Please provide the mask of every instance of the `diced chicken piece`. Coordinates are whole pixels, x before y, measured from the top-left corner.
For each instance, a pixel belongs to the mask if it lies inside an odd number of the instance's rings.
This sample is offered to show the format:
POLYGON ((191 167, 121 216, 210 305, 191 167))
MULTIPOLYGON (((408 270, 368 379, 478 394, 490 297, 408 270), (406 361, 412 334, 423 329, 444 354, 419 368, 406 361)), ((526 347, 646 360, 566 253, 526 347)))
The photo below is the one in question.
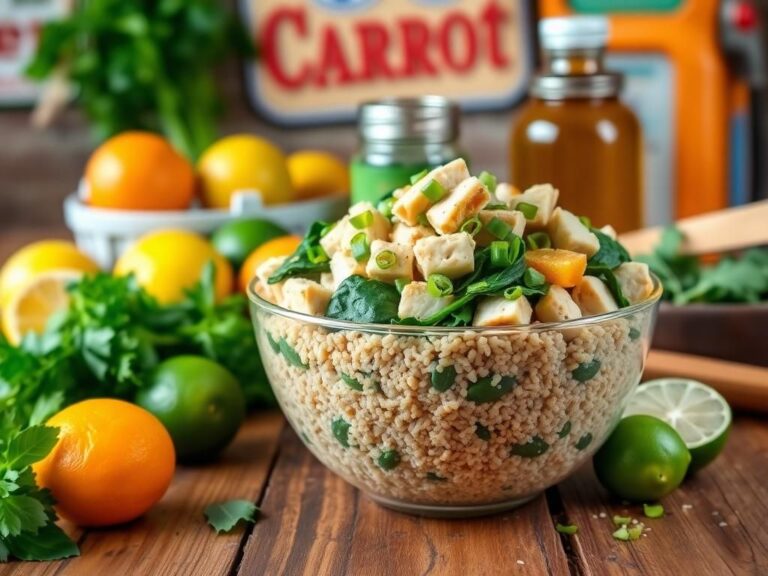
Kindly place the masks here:
POLYGON ((366 276, 366 262, 358 262, 355 258, 348 254, 341 252, 337 252, 332 257, 330 263, 330 269, 333 276, 334 290, 347 278, 353 275, 366 276))
POLYGON ((525 216, 520 211, 498 210, 481 210, 478 215, 483 227, 475 237, 475 242, 481 246, 486 246, 499 239, 489 232, 486 228, 487 224, 494 218, 496 218, 508 225, 512 232, 518 236, 522 237, 524 233, 526 224, 525 216))
POLYGON ((597 236, 590 231, 575 215, 568 211, 558 207, 553 213, 548 226, 549 233, 555 248, 568 250, 584 254, 590 257, 596 253, 600 248, 600 244, 597 236))
POLYGON ((320 284, 324 287, 332 291, 332 292, 336 290, 337 286, 334 280, 332 272, 325 272, 320 274, 320 284))
POLYGON ((459 229, 463 222, 478 213, 490 200, 491 196, 486 186, 475 177, 470 177, 462 182, 447 195, 429 209, 426 213, 427 220, 438 233, 443 235, 454 233, 459 229))
POLYGON ((371 256, 368 261, 366 269, 367 275, 371 278, 392 283, 399 278, 404 278, 409 280, 413 280, 413 251, 411 246, 378 240, 374 240, 371 246, 371 256), (382 268, 377 260, 378 255, 389 250, 394 256, 394 262, 386 268, 382 268))
POLYGON ((368 239, 369 244, 376 240, 387 240, 389 236, 391 228, 390 222, 369 202, 358 202, 349 209, 349 219, 345 227, 342 242, 342 249, 347 253, 351 252, 351 239, 361 232, 365 233, 368 239), (367 211, 372 214, 372 221, 370 225, 359 229, 352 224, 352 218, 367 211))
POLYGON ((450 304, 455 299, 453 295, 438 297, 433 296, 427 291, 427 282, 411 282, 403 288, 398 309, 398 315, 401 319, 406 318, 416 318, 420 320, 428 317, 438 312, 450 304))
POLYGON ((269 284, 268 280, 280 267, 287 258, 287 256, 281 257, 273 257, 268 259, 258 266, 255 272, 255 276, 257 280, 255 286, 256 291, 261 297, 274 304, 278 304, 282 297, 282 290, 284 282, 269 284))
POLYGON ((581 310, 582 316, 588 316, 601 314, 618 310, 618 306, 606 284, 601 280, 593 276, 585 276, 577 286, 572 291, 571 296, 581 310))
POLYGON ((536 185, 526 190, 521 194, 512 196, 508 203, 513 210, 519 203, 525 203, 533 205, 537 207, 537 211, 535 217, 527 221, 527 228, 530 232, 546 228, 557 204, 559 196, 559 191, 550 184, 536 185))
POLYGON ((540 299, 535 308, 537 318, 542 322, 558 322, 581 318, 582 316, 580 309, 565 289, 556 285, 551 285, 547 294, 540 299))
POLYGON ((493 326, 522 325, 530 323, 533 310, 527 298, 522 296, 513 301, 508 300, 503 297, 490 297, 484 298, 479 302, 474 315, 473 326, 493 326))
POLYGON ((343 251, 343 242, 345 237, 349 219, 349 216, 345 215, 336 224, 325 236, 320 239, 320 244, 330 259, 338 252, 343 251))
POLYGON ((393 206, 393 214, 402 221, 412 226, 417 225, 419 216, 425 213, 432 203, 423 192, 432 180, 436 181, 448 192, 470 177, 466 162, 460 158, 434 169, 404 192, 393 206))
POLYGON ((465 232, 440 236, 428 237, 417 241, 413 249, 417 265, 424 278, 428 278, 432 274, 437 273, 442 274, 450 278, 457 278, 470 273, 474 270, 474 255, 475 243, 471 235, 465 232))
POLYGON ((312 315, 324 315, 333 292, 318 283, 304 278, 290 278, 284 282, 281 304, 283 307, 294 311, 312 315))
POLYGON ((609 225, 606 225, 601 228, 600 229, 600 233, 601 232, 610 238, 614 240, 618 239, 617 238, 617 233, 613 226, 609 225))
POLYGON ((508 183, 499 183, 496 188, 495 192, 495 196, 498 201, 505 203, 509 205, 514 198, 519 196, 521 192, 518 188, 508 183))
POLYGON ((392 242, 404 245, 413 246, 420 239, 436 235, 434 231, 431 227, 420 225, 412 226, 399 222, 394 225, 391 235, 392 242))
POLYGON ((653 282, 647 264, 639 262, 627 262, 622 264, 614 270, 614 274, 619 283, 623 294, 630 304, 635 304, 643 301, 649 297, 652 293, 654 288, 653 282))

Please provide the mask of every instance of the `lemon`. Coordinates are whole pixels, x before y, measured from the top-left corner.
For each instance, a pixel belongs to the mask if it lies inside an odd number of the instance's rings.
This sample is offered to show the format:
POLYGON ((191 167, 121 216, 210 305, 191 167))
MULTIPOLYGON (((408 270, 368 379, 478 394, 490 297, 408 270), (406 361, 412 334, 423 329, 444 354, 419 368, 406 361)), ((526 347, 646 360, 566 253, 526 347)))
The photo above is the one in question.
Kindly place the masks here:
POLYGON ((15 293, 3 310, 2 319, 3 333, 11 344, 18 345, 28 332, 42 333, 51 317, 56 313, 67 309, 69 302, 67 287, 70 283, 77 281, 82 275, 81 270, 46 270, 38 274, 15 293))
POLYGON ((348 166, 331 154, 319 151, 306 150, 297 152, 290 155, 287 160, 289 173, 298 199, 308 199, 348 193, 350 188, 348 166))
POLYGON ((185 296, 185 290, 195 285, 201 278, 206 265, 212 261, 216 268, 215 288, 216 296, 220 299, 231 293, 233 282, 233 270, 224 257, 220 255, 206 239, 192 232, 172 229, 153 232, 141 237, 122 254, 116 263, 114 270, 114 275, 123 276, 133 273, 141 286, 161 303, 166 304, 180 301, 185 296))
POLYGON ((50 270, 59 269, 78 270, 82 272, 96 272, 100 269, 93 260, 80 251, 72 242, 60 240, 45 240, 29 244, 12 255, 6 262, 0 271, 0 307, 5 308, 19 290, 23 289, 39 273, 50 270))
POLYGON ((295 198, 295 192, 291 182, 285 156, 279 148, 264 139, 249 135, 235 135, 220 140, 205 150, 198 163, 198 171, 201 183, 201 197, 204 205, 210 208, 229 208, 232 195, 237 191, 251 189, 259 192, 265 205, 292 202, 295 198))
POLYGON ((639 387, 631 398, 624 415, 639 414, 648 414, 664 420, 678 432, 686 444, 692 456, 689 474, 704 467, 715 459, 724 447, 731 428, 732 416, 731 410, 726 400, 712 388, 700 382, 688 379, 666 378, 647 382, 639 387))

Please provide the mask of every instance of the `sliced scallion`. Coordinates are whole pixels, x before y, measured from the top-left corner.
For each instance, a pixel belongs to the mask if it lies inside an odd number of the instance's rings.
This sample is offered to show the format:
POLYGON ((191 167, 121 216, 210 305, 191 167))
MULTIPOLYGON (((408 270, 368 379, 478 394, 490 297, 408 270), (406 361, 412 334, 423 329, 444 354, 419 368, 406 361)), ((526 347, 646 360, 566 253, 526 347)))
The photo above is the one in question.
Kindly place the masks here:
POLYGON ((631 517, 616 515, 614 515, 612 520, 614 525, 617 526, 624 526, 628 525, 631 521, 631 517))
POLYGON ((391 196, 381 201, 377 204, 377 209, 383 216, 387 218, 391 218, 393 214, 392 210, 396 199, 391 196))
POLYGON ((665 513, 663 505, 659 504, 650 504, 644 503, 643 506, 644 514, 646 517, 654 519, 663 517, 665 513))
POLYGON ((509 250, 510 246, 509 242, 503 241, 495 241, 490 244, 491 264, 495 267, 507 267, 511 265, 509 254, 509 250))
POLYGON ((418 173, 411 176, 410 179, 411 184, 414 184, 426 176, 429 172, 429 170, 425 168, 425 169, 418 173))
POLYGON ((422 190, 422 194, 430 200, 430 202, 435 203, 439 201, 446 193, 445 188, 436 180, 432 179, 422 190))
POLYGON ((365 260, 370 256, 370 246, 368 238, 365 232, 359 232, 353 236, 350 243, 352 255, 358 262, 365 260))
POLYGON ((523 275, 523 282, 527 287, 532 288, 538 287, 543 285, 547 282, 545 276, 536 270, 532 268, 527 268, 523 275))
POLYGON ((508 208, 507 204, 499 202, 495 202, 497 203, 489 203, 482 209, 485 210, 491 211, 500 210, 507 210, 508 208))
POLYGON ((373 214, 369 209, 354 216, 350 217, 350 223, 355 229, 362 230, 370 226, 373 222, 373 214))
POLYGON ((521 211, 527 220, 531 220, 535 218, 538 212, 538 206, 525 202, 520 202, 515 206, 516 210, 521 211))
POLYGON ((503 295, 505 299, 510 301, 514 301, 520 298, 523 294, 523 288, 520 286, 508 287, 504 292, 503 295))
POLYGON ((507 238, 510 243, 510 247, 509 252, 511 262, 516 262, 524 249, 524 244, 522 239, 518 236, 513 233, 507 238))
POLYGON ((578 533, 578 526, 572 524, 568 525, 564 525, 558 522, 556 526, 556 532, 567 535, 574 535, 578 533))
POLYGON ((427 286, 427 290, 430 295, 437 298, 449 295, 453 293, 453 285, 451 281, 447 276, 440 274, 432 274, 428 277, 427 286))
POLYGON ((492 193, 495 192, 497 185, 497 179, 495 175, 487 171, 483 171, 478 178, 483 185, 492 193))
POLYGON ((328 262, 330 259, 325 251, 321 245, 314 246, 309 246, 307 249, 307 257, 311 263, 316 264, 328 262))
POLYGON ((552 244, 551 239, 546 232, 536 232, 528 235, 527 239, 528 247, 532 250, 547 248, 551 248, 552 244))
POLYGON ((469 234, 474 237, 481 231, 482 227, 482 223, 478 217, 474 216, 464 222, 460 228, 460 232, 465 232, 469 234))
POLYGON ((376 254, 375 261, 378 267, 383 270, 389 269, 397 263, 397 255, 391 250, 383 250, 376 254))
POLYGON ((486 224, 486 228, 490 234, 500 240, 506 240, 512 232, 508 224, 502 221, 498 218, 494 217, 486 224))

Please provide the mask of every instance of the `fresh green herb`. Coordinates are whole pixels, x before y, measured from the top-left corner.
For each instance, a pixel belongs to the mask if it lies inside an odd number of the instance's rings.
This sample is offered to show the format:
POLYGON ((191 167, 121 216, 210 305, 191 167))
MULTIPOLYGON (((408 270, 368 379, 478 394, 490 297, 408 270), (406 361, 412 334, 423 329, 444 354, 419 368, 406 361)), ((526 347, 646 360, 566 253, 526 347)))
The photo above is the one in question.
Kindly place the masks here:
POLYGON ((638 523, 627 528, 627 531, 630 541, 635 541, 639 539, 642 535, 645 527, 643 523, 638 523))
POLYGON ((373 222, 373 214, 370 209, 350 217, 349 222, 355 229, 359 230, 363 230, 371 226, 373 222))
POLYGON ((457 373, 455 367, 452 365, 446 366, 439 370, 436 364, 431 370, 431 384, 434 389, 440 392, 444 392, 451 388, 454 385, 457 373))
POLYGON ((612 520, 614 525, 617 526, 625 526, 631 523, 632 518, 627 516, 614 515, 612 520))
POLYGON ((351 425, 343 417, 338 417, 332 421, 331 430, 334 437, 344 448, 350 448, 348 436, 351 425))
POLYGON ((378 464, 383 470, 388 471, 392 470, 398 466, 401 461, 401 458, 399 454, 396 450, 386 450, 381 453, 378 458, 377 461, 378 464))
POLYGON ((303 362, 300 356, 293 347, 289 344, 285 338, 281 338, 279 341, 279 348, 281 353, 288 363, 293 366, 304 370, 308 369, 308 365, 303 362))
POLYGON ((356 379, 344 373, 340 373, 340 376, 343 382, 350 388, 357 391, 363 391, 363 385, 356 379))
POLYGON ((486 171, 482 171, 478 178, 481 183, 492 193, 494 193, 497 187, 497 183, 498 181, 496 176, 486 171))
POLYGON ((482 230, 482 222, 476 215, 464 222, 460 228, 460 232, 465 232, 469 234, 474 237, 482 230))
POLYGON ((235 499, 219 503, 215 503, 206 507, 204 513, 209 524, 218 534, 231 532, 240 522, 249 523, 255 523, 258 514, 260 510, 253 502, 241 499, 235 499))
POLYGON ((325 251, 321 245, 308 247, 307 256, 309 260, 312 264, 319 264, 331 261, 330 259, 325 251))
POLYGON ((323 227, 320 232, 320 238, 324 238, 326 236, 337 226, 338 222, 334 222, 323 226, 323 227))
POLYGON ((359 262, 367 260, 370 256, 370 245, 368 237, 365 232, 359 232, 352 237, 350 242, 352 257, 359 262))
POLYGON ((490 246, 491 252, 491 262, 492 266, 501 268, 510 266, 512 262, 509 255, 510 246, 509 242, 503 241, 493 241, 490 246))
POLYGON ((432 179, 422 190, 421 192, 430 202, 435 203, 442 199, 447 192, 445 188, 436 180, 432 179))
POLYGON ((586 274, 600 278, 607 286, 619 307, 622 308, 629 306, 629 302, 623 294, 619 283, 612 270, 608 266, 588 263, 586 274))
POLYGON ((620 541, 629 541, 630 537, 627 526, 623 525, 612 533, 613 538, 620 541))
POLYGON ((344 280, 339 286, 332 296, 326 312, 326 316, 333 319, 362 323, 373 323, 388 324, 398 319, 398 310, 400 295, 397 289, 390 284, 354 275, 344 280))
POLYGON ((490 441, 491 435, 490 430, 485 426, 478 422, 475 425, 475 432, 476 436, 482 440, 486 441, 490 441))
POLYGON ((587 448, 591 444, 593 437, 591 433, 586 433, 576 442, 575 446, 577 450, 581 451, 587 448))
POLYGON ((280 354, 280 349, 279 340, 275 340, 269 331, 265 331, 268 343, 270 347, 275 354, 280 354))
POLYGON ((495 402, 515 389, 517 382, 517 378, 513 376, 504 376, 497 380, 491 376, 479 379, 476 383, 470 384, 467 390, 467 399, 477 404, 495 402))
POLYGON ((491 235, 500 240, 505 240, 512 234, 512 230, 508 224, 496 217, 493 217, 485 226, 486 229, 491 235))
POLYGON ((586 216, 579 216, 578 218, 582 225, 583 225, 588 229, 592 229, 592 224, 590 219, 586 216))
POLYGON ((518 300, 523 294, 523 286, 515 286, 506 289, 503 294, 503 295, 506 300, 513 301, 518 300))
POLYGON ((531 250, 551 248, 552 244, 550 236, 545 232, 537 232, 527 235, 527 245, 531 250))
POLYGON ((579 530, 577 525, 569 524, 571 525, 564 525, 560 523, 556 523, 556 532, 567 535, 573 535, 577 534, 579 530))
POLYGON ((544 454, 548 450, 550 446, 544 439, 539 436, 534 436, 530 441, 524 444, 513 445, 510 449, 510 454, 516 456, 527 458, 535 458, 544 454))
POLYGON ((596 357, 592 361, 580 363, 572 372, 573 378, 579 382, 583 383, 588 381, 595 377, 599 372, 601 367, 601 363, 596 357))
POLYGON ((420 172, 411 176, 410 179, 411 184, 414 184, 429 174, 429 169, 425 168, 420 172))
POLYGON ((377 209, 386 219, 391 219, 393 215, 393 207, 396 201, 396 199, 392 196, 390 196, 381 200, 377 203, 377 209))
POLYGON ((253 52, 249 36, 235 16, 214 0, 198 0, 146 2, 139 0, 100 0, 96 2, 76 2, 68 16, 46 24, 41 32, 36 54, 26 72, 38 81, 62 74, 75 87, 79 103, 91 123, 92 130, 99 140, 130 130, 162 131, 178 149, 192 161, 217 138, 216 121, 221 111, 214 68, 231 54, 250 56, 253 52))
POLYGON ((625 248, 617 241, 596 229, 591 229, 591 231, 598 239, 600 246, 599 250, 588 260, 588 265, 606 267, 612 270, 624 263, 631 260, 630 256, 625 248))
POLYGON ((660 504, 650 504, 644 503, 643 505, 644 515, 649 518, 654 519, 662 518, 665 514, 664 506, 660 504))
POLYGON ((538 206, 525 202, 518 202, 515 207, 516 210, 522 212, 526 220, 531 220, 535 218, 538 212, 538 206))
POLYGON ((448 277, 441 274, 435 274, 430 274, 427 281, 427 290, 430 295, 436 298, 451 295, 453 292, 453 285, 451 281, 448 277))
POLYGON ((380 269, 385 270, 390 268, 397 263, 397 256, 394 251, 388 250, 382 250, 376 255, 375 260, 376 264, 380 269))
POLYGON ((398 292, 398 293, 402 294, 404 287, 412 282, 412 280, 408 278, 397 278, 395 281, 395 286, 398 292))
POLYGON ((482 209, 487 211, 506 210, 509 208, 507 204, 500 202, 494 202, 496 203, 491 202, 493 203, 489 203, 482 209))
POLYGON ((546 284, 546 277, 542 274, 533 268, 527 268, 523 276, 523 282, 527 288, 535 288, 540 287, 546 284))
POLYGON ((286 259, 283 263, 268 280, 269 285, 281 282, 287 278, 312 274, 316 274, 329 271, 330 267, 328 261, 320 262, 313 262, 310 258, 310 252, 312 248, 319 246, 320 239, 323 232, 327 227, 328 223, 320 221, 316 221, 310 227, 304 238, 294 253, 286 259))
POLYGON ((441 476, 434 472, 428 472, 426 475, 427 480, 432 481, 439 482, 443 482, 447 481, 447 478, 441 476))
POLYGON ((572 427, 572 424, 570 420, 565 422, 565 423, 561 429, 558 433, 558 437, 562 439, 566 437, 570 432, 572 427))

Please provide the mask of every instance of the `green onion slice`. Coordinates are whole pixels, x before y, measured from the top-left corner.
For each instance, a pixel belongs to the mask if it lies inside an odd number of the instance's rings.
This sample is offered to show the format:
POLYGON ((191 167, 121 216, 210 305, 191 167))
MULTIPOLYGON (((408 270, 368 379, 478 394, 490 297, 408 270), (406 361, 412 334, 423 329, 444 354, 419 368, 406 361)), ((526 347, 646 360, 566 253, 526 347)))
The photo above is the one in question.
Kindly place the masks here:
POLYGON ((358 262, 365 260, 370 256, 370 246, 368 238, 365 232, 359 232, 353 236, 350 243, 351 247, 352 255, 358 262))
POLYGON ((538 212, 538 206, 525 202, 521 202, 516 205, 516 210, 522 212, 526 219, 530 220, 535 218, 538 212))
POLYGON ((395 281, 395 287, 401 295, 405 286, 411 283, 411 279, 405 278, 397 278, 395 281))
POLYGON ((422 190, 422 194, 428 198, 430 202, 435 203, 439 201, 446 193, 446 189, 436 180, 432 179, 422 190))
POLYGON ((411 184, 414 184, 423 178, 429 173, 429 169, 425 169, 418 173, 411 176, 410 179, 411 184))
POLYGON ((659 504, 650 504, 644 503, 643 506, 644 514, 646 517, 654 519, 663 517, 665 513, 663 505, 659 504))
POLYGON ((307 256, 309 260, 312 264, 317 264, 321 263, 328 262, 330 259, 325 251, 321 245, 314 246, 309 246, 307 249, 307 256))
POLYGON ((495 217, 486 224, 486 228, 489 233, 500 240, 506 240, 512 232, 508 224, 495 217))
POLYGON ((397 263, 397 255, 391 250, 383 250, 376 254, 375 261, 378 267, 383 270, 389 269, 397 263))
POLYGON ((508 241, 510 242, 510 247, 509 254, 511 262, 516 262, 521 255, 524 250, 524 244, 522 239, 518 236, 513 233, 508 241))
POLYGON ((499 202, 495 202, 497 203, 489 203, 482 209, 485 210, 489 211, 504 210, 508 210, 508 208, 507 204, 499 202))
POLYGON ((545 248, 551 248, 552 244, 551 239, 546 232, 536 232, 528 235, 527 240, 528 247, 532 250, 540 249, 545 248))
POLYGON ((463 223, 460 228, 460 232, 465 232, 469 234, 474 237, 482 230, 482 223, 478 217, 474 216, 463 223))
POLYGON ((451 281, 447 276, 440 274, 432 274, 428 277, 427 290, 430 295, 437 298, 449 295, 453 293, 453 285, 451 281))
POLYGON ((627 516, 614 515, 612 520, 614 525, 617 526, 625 526, 631 523, 632 518, 627 516))
POLYGON ((496 267, 507 267, 511 265, 509 254, 510 245, 509 242, 503 241, 495 241, 490 244, 491 264, 496 267))
POLYGON ((532 268, 527 268, 524 273, 523 278, 523 282, 527 287, 532 288, 538 287, 543 285, 547 282, 545 276, 536 270, 532 268))
POLYGON ((350 218, 349 220, 353 227, 359 230, 362 230, 370 226, 373 222, 373 214, 369 209, 350 218))
POLYGON ((569 535, 574 535, 578 533, 578 526, 572 524, 570 525, 564 525, 558 522, 556 526, 556 531, 559 533, 569 535))
POLYGON ((523 294, 523 288, 520 286, 508 287, 504 292, 503 295, 505 299, 510 301, 514 301, 520 298, 523 294))
POLYGON ((339 222, 335 222, 327 225, 323 227, 320 233, 320 237, 322 238, 324 237, 334 229, 338 223, 339 222))
POLYGON ((493 174, 487 171, 483 171, 478 178, 483 185, 492 193, 495 192, 497 185, 497 177, 493 174))
POLYGON ((377 209, 383 216, 387 218, 391 218, 393 214, 393 207, 396 200, 394 197, 391 196, 377 203, 377 209))

